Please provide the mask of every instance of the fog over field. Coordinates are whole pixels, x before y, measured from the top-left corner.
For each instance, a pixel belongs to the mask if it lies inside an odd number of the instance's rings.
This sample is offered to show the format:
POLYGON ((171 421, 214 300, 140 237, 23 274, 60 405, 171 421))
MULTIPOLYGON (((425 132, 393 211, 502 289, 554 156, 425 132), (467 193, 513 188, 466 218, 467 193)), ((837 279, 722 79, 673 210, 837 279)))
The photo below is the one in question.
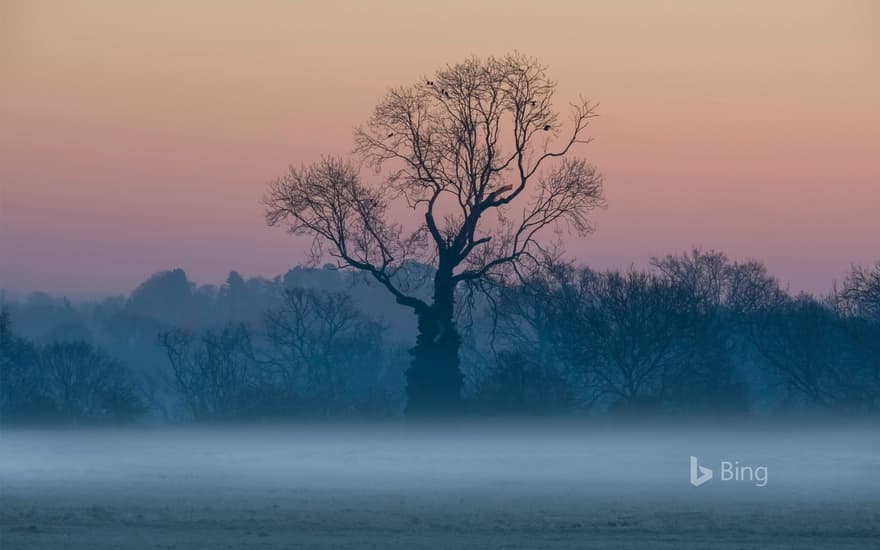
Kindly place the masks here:
POLYGON ((879 0, 543 2, 492 1, 158 2, 0 0, 0 550, 580 549, 631 550, 880 550, 880 218, 879 0))
POLYGON ((440 427, 400 425, 174 428, 79 431, 4 430, 0 444, 0 545, 4 550, 57 548, 544 548, 875 548, 880 537, 880 439, 876 428, 719 427, 648 427, 597 425, 440 427), (766 486, 758 487, 755 480, 722 480, 721 461, 767 469, 766 486), (714 471, 714 478, 698 488, 689 483, 689 456, 714 471))

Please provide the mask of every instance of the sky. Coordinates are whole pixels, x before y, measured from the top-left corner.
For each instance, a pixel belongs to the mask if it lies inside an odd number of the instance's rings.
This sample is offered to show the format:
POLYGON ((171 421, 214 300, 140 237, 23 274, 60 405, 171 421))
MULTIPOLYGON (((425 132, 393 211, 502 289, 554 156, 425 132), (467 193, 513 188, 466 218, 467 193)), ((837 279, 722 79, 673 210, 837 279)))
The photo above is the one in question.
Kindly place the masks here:
POLYGON ((580 94, 600 103, 590 145, 578 151, 605 173, 608 208, 595 214, 596 233, 567 243, 570 255, 595 267, 644 265, 650 257, 698 246, 722 250, 735 259, 760 259, 794 290, 826 291, 851 265, 880 260, 880 4, 872 1, 596 2, 531 1, 357 2, 92 1, 64 2, 0 0, 0 287, 20 291, 40 290, 76 296, 126 292, 157 270, 181 267, 198 283, 219 283, 232 268, 247 276, 280 274, 306 257, 303 243, 264 223, 261 201, 267 181, 324 153, 348 154, 353 131, 390 87, 415 82, 450 62, 519 50, 548 64, 561 109, 580 94))

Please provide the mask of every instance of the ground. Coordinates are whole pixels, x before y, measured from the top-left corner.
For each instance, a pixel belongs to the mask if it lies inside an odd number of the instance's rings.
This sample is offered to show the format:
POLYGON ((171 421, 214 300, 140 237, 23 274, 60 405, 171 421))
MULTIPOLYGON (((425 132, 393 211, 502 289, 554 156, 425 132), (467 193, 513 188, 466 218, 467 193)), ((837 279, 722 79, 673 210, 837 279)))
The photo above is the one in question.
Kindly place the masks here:
POLYGON ((416 426, 352 427, 310 427, 40 431, 5 430, 0 437, 0 544, 2 550, 30 549, 377 548, 591 548, 602 549, 879 548, 880 542, 880 439, 875 429, 824 428, 805 431, 782 427, 745 430, 699 428, 483 427, 476 429, 423 429, 416 426), (721 480, 717 466, 722 459, 769 469, 767 486, 758 488, 754 481, 721 480), (716 470, 714 480, 695 488, 688 481, 690 455, 716 470))

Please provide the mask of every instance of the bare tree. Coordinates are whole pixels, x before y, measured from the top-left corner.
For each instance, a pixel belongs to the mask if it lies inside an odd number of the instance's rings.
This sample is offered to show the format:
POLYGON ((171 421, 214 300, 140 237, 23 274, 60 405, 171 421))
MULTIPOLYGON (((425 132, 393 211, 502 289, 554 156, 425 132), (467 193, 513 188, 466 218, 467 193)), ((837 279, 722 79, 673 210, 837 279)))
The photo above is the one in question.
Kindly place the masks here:
POLYGON ((753 341, 757 350, 792 394, 805 398, 810 402, 824 408, 842 410, 869 410, 876 401, 876 386, 872 386, 873 374, 846 337, 845 326, 835 311, 806 294, 789 299, 764 312, 757 318, 753 332, 753 341))
POLYGON ((243 324, 226 326, 219 330, 207 330, 199 334, 180 329, 174 329, 160 334, 159 342, 166 352, 176 385, 193 417, 200 420, 239 416, 245 411, 248 393, 257 383, 255 369, 256 363, 250 330, 243 324))
POLYGON ((873 395, 873 409, 880 409, 880 260, 870 267, 854 266, 843 282, 842 288, 836 291, 832 297, 838 312, 842 318, 842 325, 850 341, 859 352, 871 375, 864 381, 865 385, 873 395))
POLYGON ((459 284, 477 284, 512 271, 542 249, 537 237, 544 228, 565 225, 582 235, 592 230, 587 213, 603 204, 602 178, 591 164, 569 156, 576 145, 590 142, 584 132, 595 115, 594 106, 584 100, 573 106, 570 129, 564 133, 552 102, 556 86, 537 61, 516 53, 499 58, 472 59, 443 68, 419 84, 392 89, 380 102, 368 122, 355 132, 355 152, 384 179, 373 184, 364 183, 352 161, 326 157, 314 165, 295 168, 270 184, 266 199, 268 224, 286 226, 292 234, 312 236, 315 258, 327 254, 336 259, 340 268, 352 268, 368 273, 391 293, 399 304, 412 308, 417 317, 419 332, 407 376, 408 414, 418 415, 449 412, 457 408, 463 383, 458 356, 460 338, 454 319, 456 288, 459 284), (430 300, 417 297, 406 277, 406 267, 416 261, 433 267, 433 291, 430 300), (416 227, 406 231, 403 224, 391 219, 390 205, 399 199, 421 215, 416 227))
POLYGON ((744 262, 731 261, 724 253, 712 250, 705 251, 700 248, 695 248, 690 251, 680 254, 652 258, 651 265, 676 285, 686 289, 703 311, 713 311, 735 317, 741 317, 753 314, 762 308, 770 306, 780 301, 785 295, 776 279, 769 274, 764 263, 752 260, 744 262))
POLYGON ((856 315, 869 321, 880 323, 880 261, 877 261, 872 267, 853 266, 843 283, 843 287, 839 292, 841 301, 848 314, 856 315))
POLYGON ((687 375, 690 358, 690 345, 701 320, 695 302, 684 289, 656 273, 636 270, 597 272, 584 268, 570 274, 555 300, 557 335, 573 369, 583 377, 589 399, 594 404, 610 397, 615 407, 636 408, 659 405, 667 397, 667 393, 687 375))
POLYGON ((365 318, 355 305, 351 295, 303 288, 285 289, 282 305, 265 313, 266 333, 270 349, 270 362, 275 365, 282 384, 289 390, 304 393, 325 408, 340 404, 346 395, 347 384, 357 379, 358 370, 363 371, 380 363, 382 340, 382 326, 365 318))
POLYGON ((56 341, 46 346, 41 352, 40 365, 47 378, 49 392, 59 413, 65 418, 72 421, 128 420, 144 410, 144 405, 133 384, 125 367, 105 352, 84 341, 56 341))

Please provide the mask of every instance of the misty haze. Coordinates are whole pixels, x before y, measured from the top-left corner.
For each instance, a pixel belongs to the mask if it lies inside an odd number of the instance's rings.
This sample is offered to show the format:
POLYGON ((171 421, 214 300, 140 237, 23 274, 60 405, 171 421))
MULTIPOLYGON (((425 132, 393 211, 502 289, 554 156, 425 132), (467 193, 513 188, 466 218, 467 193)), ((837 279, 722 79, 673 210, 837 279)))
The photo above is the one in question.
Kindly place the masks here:
POLYGON ((880 535, 880 194, 876 6, 870 2, 590 2, 552 5, 518 1, 181 3, 7 0, 0 10, 0 393, 0 550, 376 548, 810 549, 877 548, 880 535))
POLYGON ((874 427, 796 429, 776 426, 671 427, 561 426, 554 428, 495 424, 468 428, 349 425, 275 428, 271 427, 14 433, 3 436, 0 469, 4 490, 4 548, 149 548, 186 547, 333 548, 350 547, 403 548, 493 547, 514 548, 866 548, 876 544, 880 488, 880 445, 874 427), (697 489, 688 482, 688 454, 696 454, 708 466, 726 460, 765 465, 769 472, 767 486, 715 478, 697 489))

